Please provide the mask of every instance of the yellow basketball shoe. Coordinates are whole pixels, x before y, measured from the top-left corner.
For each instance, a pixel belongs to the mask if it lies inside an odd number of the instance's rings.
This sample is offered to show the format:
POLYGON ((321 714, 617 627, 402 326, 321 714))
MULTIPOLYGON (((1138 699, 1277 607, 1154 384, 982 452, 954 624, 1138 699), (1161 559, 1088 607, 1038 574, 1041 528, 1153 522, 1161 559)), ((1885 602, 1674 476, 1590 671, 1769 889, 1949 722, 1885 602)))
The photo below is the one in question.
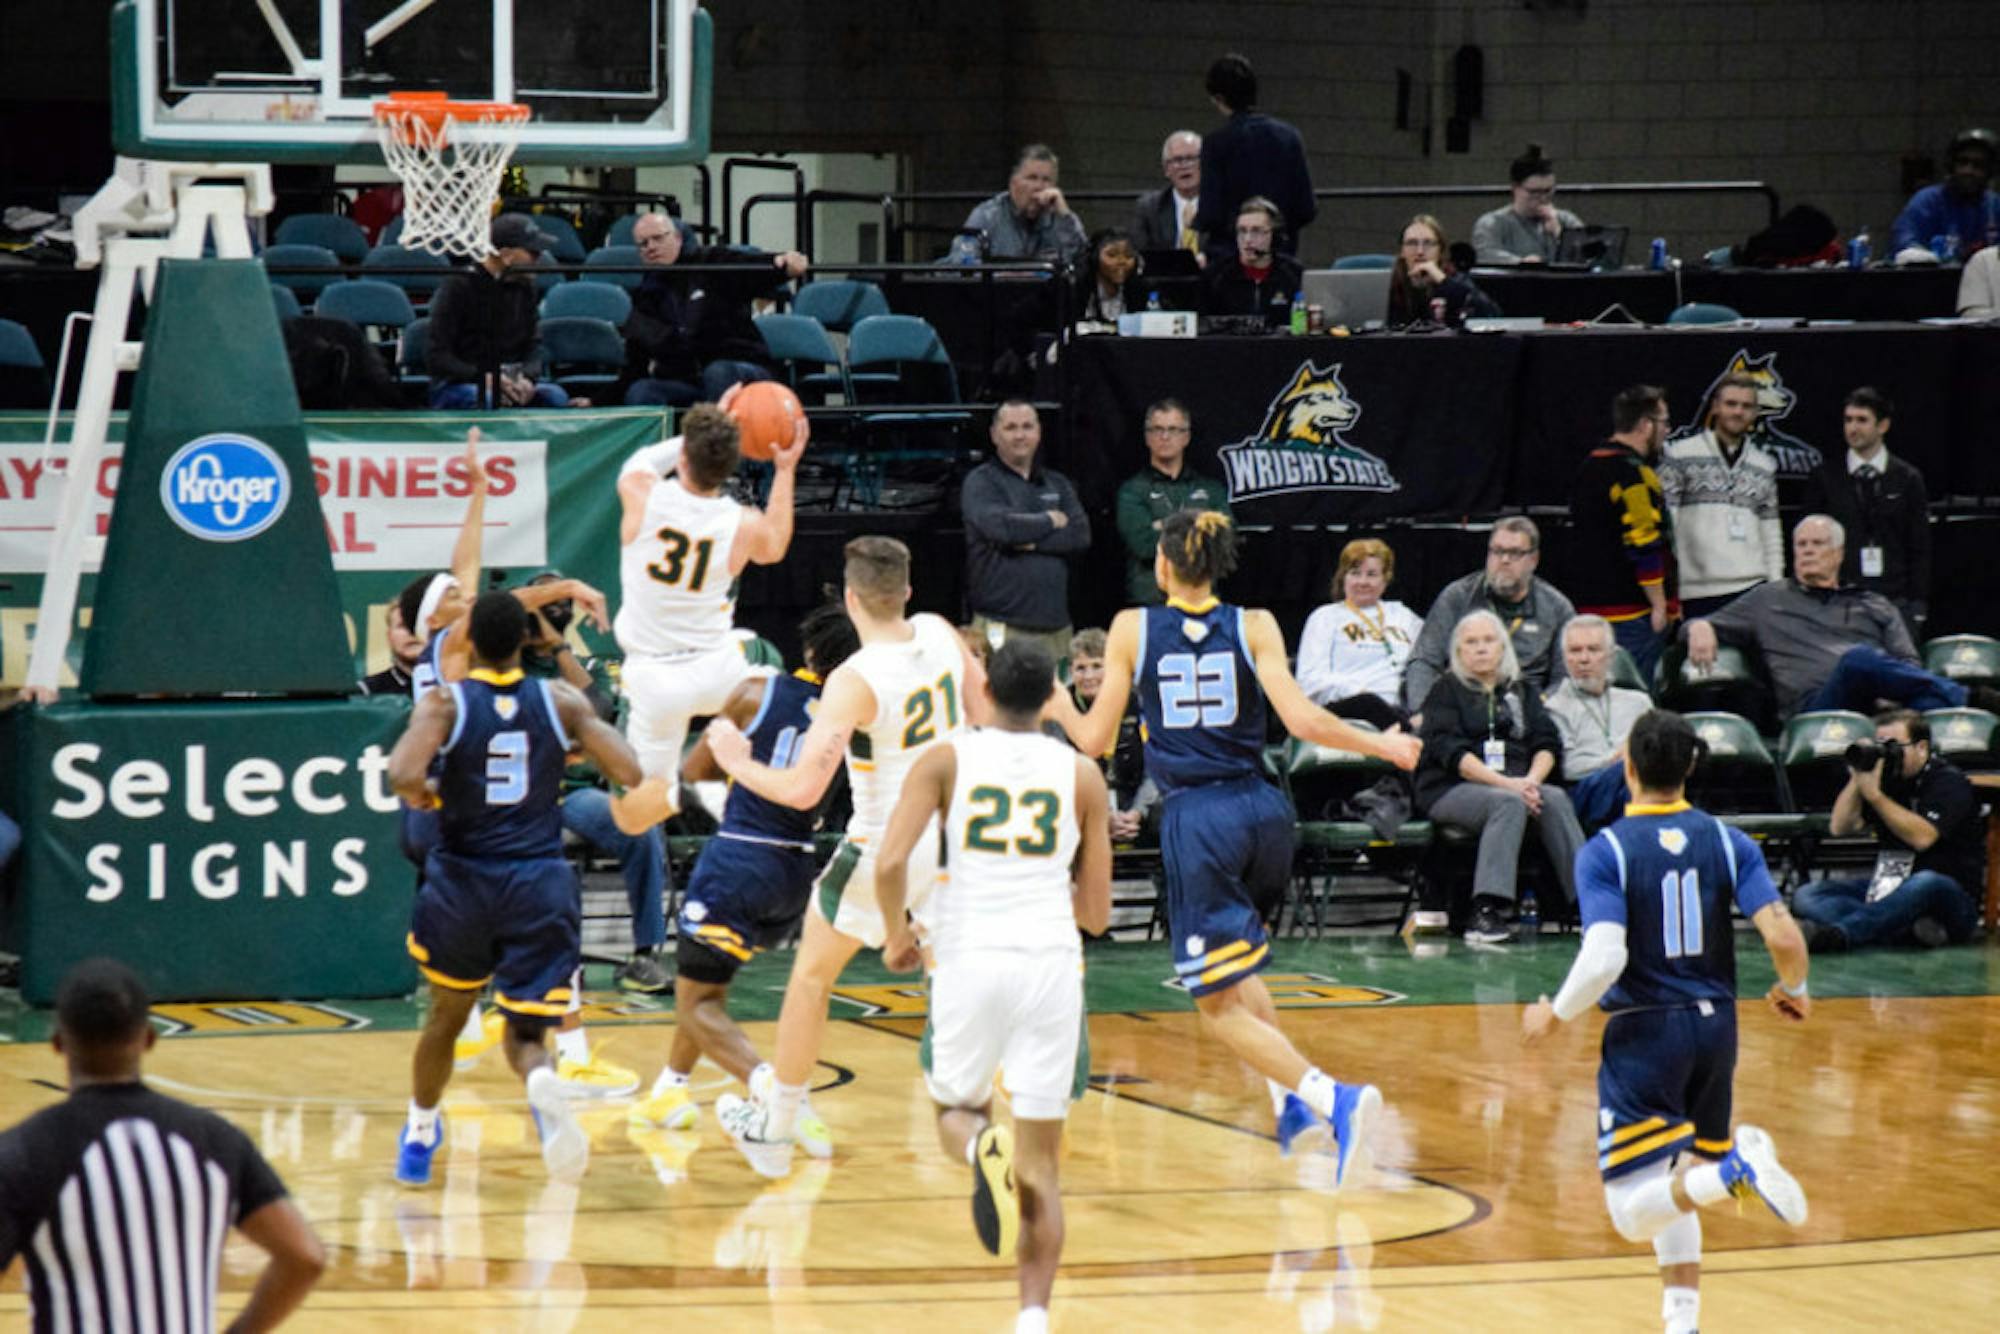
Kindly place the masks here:
POLYGON ((794 1125, 793 1134, 794 1142, 812 1158, 823 1160, 831 1159, 834 1151, 830 1130, 812 1107, 809 1101, 801 1106, 794 1125))
POLYGON ((662 1126, 672 1130, 689 1130, 698 1121, 699 1108, 692 1098, 685 1083, 663 1084, 657 1080, 648 1096, 635 1103, 628 1115, 631 1122, 662 1126))
POLYGON ((454 1042, 454 1067, 458 1070, 465 1070, 475 1065, 484 1053, 500 1043, 504 1034, 506 1023, 504 1015, 496 1010, 490 1010, 483 1016, 480 1037, 475 1040, 461 1036, 454 1042))
POLYGON ((559 1060, 557 1074, 564 1096, 572 1098, 610 1098, 628 1095, 638 1090, 640 1081, 636 1072, 597 1056, 585 1064, 566 1059, 559 1060))

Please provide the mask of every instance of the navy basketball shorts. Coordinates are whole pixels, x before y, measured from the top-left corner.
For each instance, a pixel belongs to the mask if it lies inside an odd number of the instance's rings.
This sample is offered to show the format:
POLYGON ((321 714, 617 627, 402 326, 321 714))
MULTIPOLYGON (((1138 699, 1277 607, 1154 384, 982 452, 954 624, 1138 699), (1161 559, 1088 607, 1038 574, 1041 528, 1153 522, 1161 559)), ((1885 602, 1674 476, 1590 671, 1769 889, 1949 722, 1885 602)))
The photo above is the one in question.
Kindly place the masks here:
POLYGON ((813 854, 803 849, 718 835, 705 845, 689 882, 678 921, 677 970, 692 981, 726 986, 755 951, 777 945, 801 918, 809 901, 815 871, 813 854))
POLYGON ((437 986, 472 992, 492 982, 495 1004, 531 1027, 559 1020, 572 998, 572 976, 580 964, 580 911, 573 867, 562 857, 520 858, 463 857, 434 848, 426 859, 424 880, 415 901, 407 947, 426 978, 437 986))
POLYGON ((1698 1001, 1681 1007, 1625 1011, 1609 1016, 1603 1034, 1599 1075, 1599 1164, 1601 1176, 1608 1181, 1686 1150, 1712 1159, 1724 1156, 1731 1147, 1733 1075, 1737 1051, 1736 1009, 1730 1002, 1698 1001))
POLYGON ((1245 778, 1176 791, 1163 801, 1161 844, 1176 972, 1185 990, 1197 997, 1235 985, 1266 966, 1270 949, 1263 923, 1264 913, 1281 897, 1290 874, 1294 848, 1295 815, 1283 795, 1257 777, 1245 778))

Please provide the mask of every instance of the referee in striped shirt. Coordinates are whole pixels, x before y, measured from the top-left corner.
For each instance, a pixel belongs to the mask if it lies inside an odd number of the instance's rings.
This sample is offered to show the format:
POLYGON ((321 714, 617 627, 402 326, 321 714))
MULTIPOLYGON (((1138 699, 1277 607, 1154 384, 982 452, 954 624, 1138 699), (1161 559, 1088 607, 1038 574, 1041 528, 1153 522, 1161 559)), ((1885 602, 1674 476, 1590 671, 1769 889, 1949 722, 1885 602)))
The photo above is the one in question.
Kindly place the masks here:
POLYGON ((219 1116, 154 1092, 141 1082, 141 1059, 155 1042, 144 985, 131 969, 110 958, 78 963, 58 988, 55 1048, 67 1061, 70 1097, 0 1135, 0 1273, 20 1254, 25 1257, 34 1331, 159 1330, 198 1334, 215 1329, 216 1280, 227 1231, 232 1224, 271 1256, 248 1304, 230 1328, 243 1331, 271 1329, 300 1304, 325 1267, 324 1248, 275 1173, 243 1132, 219 1116))

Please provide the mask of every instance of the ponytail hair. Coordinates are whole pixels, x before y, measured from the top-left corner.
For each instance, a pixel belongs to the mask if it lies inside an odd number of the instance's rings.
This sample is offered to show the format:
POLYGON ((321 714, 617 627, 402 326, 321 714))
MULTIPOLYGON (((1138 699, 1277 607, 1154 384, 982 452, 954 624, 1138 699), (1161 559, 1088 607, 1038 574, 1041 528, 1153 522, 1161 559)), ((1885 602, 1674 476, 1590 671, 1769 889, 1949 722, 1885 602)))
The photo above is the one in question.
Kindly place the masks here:
POLYGON ((1163 524, 1159 546, 1174 571, 1186 583, 1212 585, 1234 571, 1238 560, 1236 531, 1229 516, 1219 511, 1199 510, 1181 510, 1169 515, 1163 524))

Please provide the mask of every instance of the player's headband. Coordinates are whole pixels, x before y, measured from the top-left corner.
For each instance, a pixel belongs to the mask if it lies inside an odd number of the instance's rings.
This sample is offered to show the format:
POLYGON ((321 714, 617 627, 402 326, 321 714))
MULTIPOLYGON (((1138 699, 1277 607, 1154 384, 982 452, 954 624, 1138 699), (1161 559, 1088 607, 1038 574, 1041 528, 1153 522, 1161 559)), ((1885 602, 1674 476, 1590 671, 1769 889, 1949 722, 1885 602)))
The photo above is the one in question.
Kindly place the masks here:
POLYGON ((452 575, 442 573, 433 577, 425 592, 419 608, 416 626, 409 627, 413 633, 423 636, 430 634, 430 620, 446 593, 457 586, 458 581, 452 575))

